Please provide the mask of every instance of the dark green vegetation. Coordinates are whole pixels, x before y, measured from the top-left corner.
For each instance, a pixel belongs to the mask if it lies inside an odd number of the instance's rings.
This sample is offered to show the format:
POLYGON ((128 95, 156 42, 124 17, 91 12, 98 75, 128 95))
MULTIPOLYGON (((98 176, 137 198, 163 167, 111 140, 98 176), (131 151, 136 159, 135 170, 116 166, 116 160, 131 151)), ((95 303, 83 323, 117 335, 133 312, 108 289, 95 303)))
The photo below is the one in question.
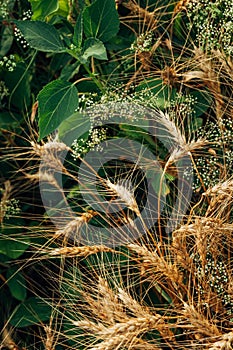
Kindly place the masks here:
POLYGON ((231 0, 206 1, 112 0, 7 0, 0 2, 1 35, 0 40, 0 175, 1 181, 0 226, 0 315, 1 349, 43 349, 47 350, 78 349, 106 350, 115 349, 230 349, 233 341, 232 239, 233 149, 232 91, 233 77, 233 9, 231 0), (148 207, 147 218, 141 216, 149 196, 161 215, 156 221, 154 205, 148 207), (47 185, 45 193, 52 193, 47 209, 39 190, 47 185), (102 203, 117 203, 119 210, 109 214, 102 203), (112 141, 117 157, 104 161, 108 151, 112 141), (128 241, 123 228, 126 224, 134 238, 128 241), (100 159, 102 163, 96 173, 91 166, 100 159), (189 165, 184 169, 184 156, 188 155, 189 165), (137 117, 141 112, 149 115, 148 119, 137 117), (63 166, 61 166, 62 152, 66 152, 63 166), (176 223, 169 231, 170 219, 176 223), (61 201, 52 206, 57 195, 61 201), (55 221, 68 217, 68 222, 55 221), (79 178, 83 168, 83 183, 79 178), (190 193, 182 192, 186 185, 190 193), (117 244, 108 244, 112 238, 117 244), (140 222, 135 230, 134 222, 140 222))

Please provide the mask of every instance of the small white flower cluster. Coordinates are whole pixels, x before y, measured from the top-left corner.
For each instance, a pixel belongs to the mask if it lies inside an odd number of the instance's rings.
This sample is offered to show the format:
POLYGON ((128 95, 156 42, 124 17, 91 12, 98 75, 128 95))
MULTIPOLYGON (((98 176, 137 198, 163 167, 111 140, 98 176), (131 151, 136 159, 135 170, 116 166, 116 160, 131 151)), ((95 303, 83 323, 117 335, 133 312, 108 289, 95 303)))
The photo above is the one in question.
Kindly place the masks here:
POLYGON ((79 106, 76 110, 76 111, 81 113, 81 112, 85 111, 86 108, 90 107, 95 104, 96 104, 98 95, 97 93, 91 92, 92 93, 81 94, 83 95, 79 96, 79 106))
MULTIPOLYGON (((233 120, 230 118, 224 118, 221 123, 218 124, 213 122, 209 122, 204 129, 199 130, 198 136, 203 137, 203 136, 209 141, 212 151, 211 153, 207 152, 204 156, 199 157, 196 161, 196 165, 201 174, 202 180, 206 188, 216 185, 219 181, 221 176, 221 162, 224 167, 228 170, 228 176, 233 175, 233 120)), ((195 179, 193 189, 195 190, 201 185, 200 180, 197 178, 195 179)))
POLYGON ((22 18, 23 21, 30 20, 32 16, 32 12, 30 9, 28 10, 23 11, 22 18))
POLYGON ((173 118, 177 118, 177 116, 182 117, 182 119, 186 118, 190 118, 194 116, 195 115, 194 106, 197 102, 197 98, 192 96, 193 95, 189 94, 177 93, 175 99, 174 99, 170 102, 169 111, 169 115, 173 118))
POLYGON ((139 35, 138 37, 133 43, 130 48, 131 51, 138 52, 148 52, 150 51, 153 44, 153 33, 151 32, 147 32, 139 35))
POLYGON ((1 0, 0 3, 0 17, 2 17, 2 19, 6 19, 9 15, 9 11, 8 7, 9 3, 9 0, 1 0))
POLYGON ((87 140, 82 139, 84 138, 74 140, 71 146, 73 153, 72 151, 72 156, 74 160, 76 160, 83 155, 87 153, 91 150, 101 151, 102 150, 101 143, 107 139, 107 128, 96 128, 92 130, 91 130, 89 135, 89 139, 87 140))
POLYGON ((11 217, 19 214, 21 210, 19 206, 19 201, 15 199, 11 199, 0 203, 0 211, 3 215, 5 219, 9 219, 11 217))
POLYGON ((9 57, 5 56, 0 60, 0 68, 6 69, 7 71, 12 72, 13 72, 16 66, 15 56, 12 53, 9 57))
POLYGON ((20 30, 16 27, 14 29, 14 33, 16 40, 16 41, 20 43, 24 49, 28 48, 29 46, 28 42, 25 40, 20 30))
POLYGON ((98 99, 98 94, 95 93, 83 94, 79 97, 79 107, 75 110, 81 113, 85 113, 86 109, 88 114, 90 118, 91 126, 91 130, 96 126, 101 126, 103 121, 107 121, 111 118, 110 107, 109 103, 114 102, 116 103, 121 102, 121 115, 125 117, 131 114, 131 119, 137 120, 136 116, 138 112, 138 106, 136 105, 141 105, 145 107, 158 108, 157 102, 157 98, 149 89, 145 89, 126 95, 124 90, 125 86, 117 83, 113 83, 107 87, 100 99, 98 99), (131 108, 130 113, 126 106, 124 107, 123 103, 128 103, 133 101, 135 104, 132 103, 130 107, 131 108), (93 114, 91 108, 89 107, 93 107, 93 114), (133 111, 133 107, 135 110, 133 111))
POLYGON ((196 38, 202 46, 208 50, 217 49, 222 49, 226 54, 231 55, 233 52, 233 11, 232 0, 218 0, 214 1, 204 0, 191 0, 187 6, 188 10, 188 15, 190 18, 192 25, 196 31, 196 38))
MULTIPOLYGON (((17 42, 19 42, 22 46, 25 49, 29 47, 29 45, 28 43, 23 36, 23 35, 20 30, 16 27, 14 29, 14 34, 17 42)), ((22 19, 23 21, 27 21, 31 19, 32 13, 32 12, 30 9, 28 10, 23 11, 22 15, 22 19)))
POLYGON ((203 266, 198 255, 194 259, 196 267, 196 271, 195 274, 198 280, 198 288, 201 295, 205 295, 205 291, 202 286, 202 281, 207 282, 211 288, 213 292, 215 292, 221 300, 223 305, 231 315, 233 312, 233 301, 227 291, 227 286, 229 282, 229 278, 227 270, 225 265, 220 256, 214 260, 211 253, 207 253, 206 258, 206 263, 203 268, 203 266))
POLYGON ((7 97, 9 95, 9 91, 7 87, 6 86, 4 81, 0 81, 0 101, 1 101, 5 98, 3 97, 7 97))
POLYGON ((149 108, 158 108, 158 99, 157 97, 150 89, 146 88, 139 91, 137 91, 132 94, 127 96, 127 101, 130 102, 134 102, 149 108))

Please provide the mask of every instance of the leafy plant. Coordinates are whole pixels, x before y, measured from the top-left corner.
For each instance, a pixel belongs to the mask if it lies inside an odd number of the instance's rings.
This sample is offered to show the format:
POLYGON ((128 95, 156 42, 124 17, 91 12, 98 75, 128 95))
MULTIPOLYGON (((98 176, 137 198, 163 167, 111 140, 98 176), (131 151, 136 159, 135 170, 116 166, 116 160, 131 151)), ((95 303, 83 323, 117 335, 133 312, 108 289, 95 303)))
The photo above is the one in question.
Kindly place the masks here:
POLYGON ((226 349, 232 344, 232 170, 232 54, 232 30, 230 2, 183 1, 137 0, 51 0, 10 0, 0 2, 0 126, 1 160, 0 249, 1 349, 94 349, 226 349))

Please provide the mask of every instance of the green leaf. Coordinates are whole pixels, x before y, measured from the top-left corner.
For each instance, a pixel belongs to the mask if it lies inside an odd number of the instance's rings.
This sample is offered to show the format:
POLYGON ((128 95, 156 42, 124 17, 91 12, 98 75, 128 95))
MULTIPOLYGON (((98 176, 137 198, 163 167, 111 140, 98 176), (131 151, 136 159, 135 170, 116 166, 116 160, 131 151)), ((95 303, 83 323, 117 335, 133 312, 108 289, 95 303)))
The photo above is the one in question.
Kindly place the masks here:
POLYGON ((72 142, 76 139, 82 138, 81 137, 85 134, 86 134, 86 138, 88 138, 88 133, 91 127, 90 118, 86 116, 82 113, 77 112, 62 122, 58 129, 58 135, 60 140, 69 146, 71 146, 72 142))
POLYGON ((83 13, 84 25, 84 32, 87 37, 94 37, 99 39, 104 42, 110 40, 113 36, 117 34, 119 29, 119 19, 114 0, 97 0, 86 8, 83 13))
POLYGON ((39 140, 46 136, 56 129, 60 124, 60 123, 73 114, 75 110, 78 106, 78 95, 76 87, 71 83, 60 80, 55 80, 48 84, 42 89, 38 95, 38 99, 39 107, 38 111, 39 113, 39 140))
POLYGON ((10 290, 12 296, 17 299, 21 301, 25 299, 27 294, 26 283, 22 273, 19 272, 18 269, 14 268, 11 268, 7 270, 7 276, 6 274, 7 280, 7 284, 10 290))
POLYGON ((83 13, 81 12, 78 17, 74 28, 74 32, 73 41, 75 45, 79 48, 81 48, 83 37, 83 13))
POLYGON ((65 65, 63 69, 61 70, 60 77, 61 80, 67 80, 67 81, 71 79, 75 74, 78 74, 81 64, 78 60, 77 61, 71 64, 71 63, 65 65))
POLYGON ((10 92, 10 104, 20 110, 21 114, 25 107, 30 105, 31 99, 31 87, 30 82, 31 78, 30 73, 25 63, 23 62, 19 62, 13 72, 8 72, 10 71, 5 72, 3 78, 6 84, 6 85, 10 92))
POLYGON ((30 0, 31 5, 33 14, 32 19, 35 20, 43 20, 48 16, 59 9, 59 7, 58 0, 30 0))
POLYGON ((58 0, 59 2, 59 9, 56 13, 57 15, 67 18, 67 17, 69 13, 69 9, 71 5, 70 4, 69 0, 58 0))
POLYGON ((25 327, 29 326, 46 321, 50 320, 51 310, 51 306, 46 303, 39 298, 37 297, 31 297, 16 307, 10 320, 11 325, 19 328, 20 327, 25 327))
POLYGON ((161 194, 163 197, 169 194, 170 193, 170 189, 168 185, 167 186, 165 177, 161 180, 162 173, 156 173, 151 180, 151 183, 154 190, 156 194, 161 194), (161 187, 162 185, 162 189, 161 187))
POLYGON ((0 57, 1 57, 7 54, 10 49, 14 38, 13 33, 11 26, 6 26, 3 30, 2 35, 1 33, 0 51, 0 57))
POLYGON ((106 49, 104 45, 100 40, 93 38, 88 38, 84 43, 84 44, 83 48, 84 52, 80 59, 81 63, 86 63, 89 57, 93 57, 98 59, 101 60, 107 60, 107 54, 106 49))
POLYGON ((13 259, 16 259, 22 255, 29 246, 29 241, 28 239, 18 238, 11 236, 8 237, 10 238, 0 238, 0 253, 4 254, 13 259))
POLYGON ((24 37, 28 43, 31 47, 44 52, 65 52, 66 49, 61 40, 58 32, 55 27, 47 23, 40 21, 15 21, 18 28, 22 33, 24 37))

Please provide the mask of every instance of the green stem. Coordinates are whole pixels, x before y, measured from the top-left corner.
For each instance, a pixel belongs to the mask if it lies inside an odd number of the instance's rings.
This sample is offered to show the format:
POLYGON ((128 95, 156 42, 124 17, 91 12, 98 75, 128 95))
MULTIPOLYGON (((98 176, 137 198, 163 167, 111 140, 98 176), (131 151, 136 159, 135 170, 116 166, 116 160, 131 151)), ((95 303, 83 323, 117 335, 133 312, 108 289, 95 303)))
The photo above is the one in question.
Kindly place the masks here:
MULTIPOLYGON (((104 91, 103 87, 101 83, 91 71, 88 66, 87 64, 82 64, 84 68, 89 75, 89 76, 94 82, 97 86, 102 92, 104 91)), ((80 61, 79 58, 79 56, 72 50, 67 50, 67 54, 68 53, 77 60, 80 61)))

